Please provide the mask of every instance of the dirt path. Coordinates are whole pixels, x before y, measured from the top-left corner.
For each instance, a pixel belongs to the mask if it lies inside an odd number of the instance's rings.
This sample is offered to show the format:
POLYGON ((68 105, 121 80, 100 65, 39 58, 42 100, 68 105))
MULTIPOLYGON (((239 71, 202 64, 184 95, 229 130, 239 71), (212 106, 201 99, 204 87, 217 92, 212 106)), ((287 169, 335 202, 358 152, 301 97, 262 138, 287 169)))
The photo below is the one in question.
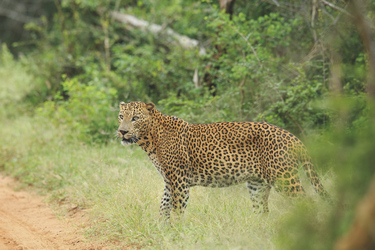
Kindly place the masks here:
POLYGON ((17 192, 12 189, 17 183, 11 178, 0 175, 0 249, 62 249, 102 249, 102 246, 96 246, 85 242, 84 238, 75 226, 67 220, 62 220, 57 218, 43 201, 43 198, 27 192, 17 192))

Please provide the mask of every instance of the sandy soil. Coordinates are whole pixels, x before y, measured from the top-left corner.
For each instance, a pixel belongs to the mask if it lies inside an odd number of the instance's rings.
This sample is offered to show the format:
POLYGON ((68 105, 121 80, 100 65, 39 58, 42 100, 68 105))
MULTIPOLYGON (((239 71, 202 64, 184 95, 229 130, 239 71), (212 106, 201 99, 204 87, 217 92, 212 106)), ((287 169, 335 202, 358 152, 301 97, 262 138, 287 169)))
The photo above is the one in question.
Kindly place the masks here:
POLYGON ((17 185, 14 179, 0 175, 0 249, 63 249, 103 249, 103 246, 99 246, 87 243, 79 229, 75 224, 79 223, 79 219, 75 218, 65 219, 58 219, 47 205, 43 201, 44 198, 31 193, 22 191, 16 192, 13 188, 17 185))

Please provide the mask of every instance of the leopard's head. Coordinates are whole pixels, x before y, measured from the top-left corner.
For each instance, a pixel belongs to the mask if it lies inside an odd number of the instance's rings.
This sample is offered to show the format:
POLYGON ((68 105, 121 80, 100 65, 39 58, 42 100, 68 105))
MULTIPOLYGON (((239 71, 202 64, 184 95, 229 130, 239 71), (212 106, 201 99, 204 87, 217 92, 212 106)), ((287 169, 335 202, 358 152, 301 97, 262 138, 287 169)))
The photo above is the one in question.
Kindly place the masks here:
POLYGON ((120 109, 118 117, 119 125, 117 132, 118 136, 122 139, 121 144, 125 146, 137 142, 141 137, 147 133, 150 128, 151 120, 151 112, 155 107, 154 103, 132 102, 128 103, 120 102, 120 109))

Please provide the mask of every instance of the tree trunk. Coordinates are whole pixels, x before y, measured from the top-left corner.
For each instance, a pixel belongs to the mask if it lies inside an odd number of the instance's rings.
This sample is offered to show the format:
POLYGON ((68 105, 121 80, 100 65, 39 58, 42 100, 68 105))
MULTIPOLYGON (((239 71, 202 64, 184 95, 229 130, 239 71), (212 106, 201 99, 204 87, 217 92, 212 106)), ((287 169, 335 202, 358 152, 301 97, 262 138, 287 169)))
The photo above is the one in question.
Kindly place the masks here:
MULTIPOLYGON (((211 75, 209 71, 210 71, 212 67, 211 63, 205 67, 205 73, 203 79, 203 85, 208 88, 213 96, 216 96, 216 92, 217 87, 215 82, 216 78, 216 77, 211 75)), ((220 7, 221 11, 225 9, 225 13, 230 15, 230 19, 232 17, 235 0, 218 0, 219 2, 220 7)), ((224 54, 226 53, 226 49, 222 46, 216 42, 215 43, 216 53, 211 57, 216 61, 224 54)), ((219 66, 215 66, 214 68, 216 72, 220 69, 219 66)), ((219 30, 217 34, 218 36, 221 28, 221 27, 219 27, 219 30)))

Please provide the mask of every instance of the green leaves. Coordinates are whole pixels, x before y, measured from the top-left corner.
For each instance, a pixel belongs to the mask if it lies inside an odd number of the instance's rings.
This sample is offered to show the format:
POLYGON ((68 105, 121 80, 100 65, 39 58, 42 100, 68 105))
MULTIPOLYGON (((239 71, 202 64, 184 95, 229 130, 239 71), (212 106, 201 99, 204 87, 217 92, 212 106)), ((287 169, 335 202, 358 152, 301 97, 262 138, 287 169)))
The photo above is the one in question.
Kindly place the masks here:
POLYGON ((117 91, 113 88, 100 87, 96 85, 86 85, 79 82, 75 79, 66 80, 62 83, 63 89, 63 93, 59 92, 54 96, 54 101, 48 101, 44 103, 43 107, 38 109, 38 114, 50 118, 53 123, 58 126, 64 125, 70 127, 73 132, 73 136, 78 136, 81 140, 89 142, 92 140, 98 140, 104 142, 109 139, 116 127, 115 119, 117 110, 113 109, 114 101, 117 95, 117 91))
MULTIPOLYGON (((101 91, 116 90, 117 96, 109 96, 117 101, 128 101, 137 100, 154 102, 169 114, 178 115, 192 122, 209 122, 223 120, 259 120, 274 123, 298 134, 310 127, 325 127, 330 119, 330 112, 317 106, 328 92, 331 60, 334 53, 343 56, 335 63, 340 63, 344 94, 356 96, 363 93, 367 59, 354 28, 338 18, 337 23, 345 27, 342 31, 343 40, 335 39, 330 18, 337 18, 338 10, 318 8, 314 20, 310 8, 302 9, 298 1, 292 1, 283 10, 265 1, 235 2, 232 17, 218 7, 218 2, 205 0, 168 1, 66 0, 55 6, 57 11, 53 18, 44 18, 40 24, 35 23, 26 25, 36 46, 33 53, 28 54, 28 66, 36 76, 39 87, 35 96, 30 94, 34 105, 50 100, 67 110, 71 107, 67 104, 84 97, 87 106, 97 105, 87 100, 102 100, 101 91), (133 15, 140 19, 162 27, 162 31, 156 34, 121 23, 111 18, 111 11, 133 15), (193 49, 182 48, 168 36, 168 29, 197 40, 207 53, 199 55, 199 48, 193 49), (74 80, 80 87, 68 86, 62 75, 74 80)), ((78 109, 88 111, 88 106, 78 109)), ((97 126, 104 129, 104 123, 97 126)), ((85 128, 81 131, 93 131, 85 128)))

